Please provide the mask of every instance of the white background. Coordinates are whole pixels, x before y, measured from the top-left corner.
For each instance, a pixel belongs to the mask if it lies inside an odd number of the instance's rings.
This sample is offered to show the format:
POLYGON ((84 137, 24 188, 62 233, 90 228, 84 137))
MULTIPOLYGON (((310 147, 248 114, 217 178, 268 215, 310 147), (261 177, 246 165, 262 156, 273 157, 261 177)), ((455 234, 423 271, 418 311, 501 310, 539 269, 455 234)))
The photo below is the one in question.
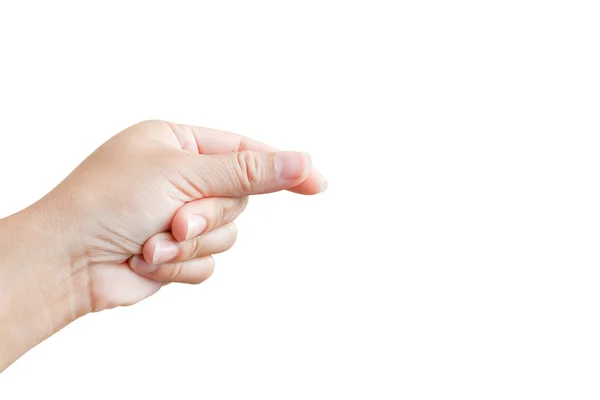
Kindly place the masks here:
POLYGON ((593 1, 414 1, 130 2, 0 1, 0 214, 6 216, 39 199, 107 138, 139 120, 158 118, 239 132, 281 148, 308 151, 331 184, 328 193, 310 199, 285 193, 255 198, 241 220, 237 247, 217 259, 217 273, 198 288, 173 285, 138 306, 87 316, 40 345, 0 375, 0 399, 157 399, 591 399, 600 397, 600 141, 600 14, 593 1))

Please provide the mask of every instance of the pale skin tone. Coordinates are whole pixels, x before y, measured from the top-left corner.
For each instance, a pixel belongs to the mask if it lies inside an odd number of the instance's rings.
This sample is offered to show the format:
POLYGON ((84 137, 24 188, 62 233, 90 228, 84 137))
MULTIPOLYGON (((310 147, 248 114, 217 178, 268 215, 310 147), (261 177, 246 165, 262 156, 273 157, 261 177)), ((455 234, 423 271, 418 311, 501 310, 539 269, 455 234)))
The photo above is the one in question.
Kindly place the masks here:
POLYGON ((304 153, 281 152, 259 142, 226 132, 159 121, 147 121, 127 129, 104 144, 48 195, 30 207, 0 221, 0 372, 6 368, 27 351, 81 316, 111 308, 132 305, 150 296, 169 283, 199 284, 209 278, 215 267, 212 255, 228 250, 236 240, 235 220, 244 210, 251 195, 287 190, 300 194, 313 195, 325 190, 326 182, 320 173, 312 168, 310 158, 304 153))

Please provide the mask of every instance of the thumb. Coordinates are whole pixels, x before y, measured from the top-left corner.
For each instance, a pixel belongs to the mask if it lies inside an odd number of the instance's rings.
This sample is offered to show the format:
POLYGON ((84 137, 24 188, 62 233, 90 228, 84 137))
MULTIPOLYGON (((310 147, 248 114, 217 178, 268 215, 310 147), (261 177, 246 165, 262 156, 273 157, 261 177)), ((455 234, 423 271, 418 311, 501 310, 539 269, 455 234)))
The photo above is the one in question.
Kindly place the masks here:
POLYGON ((261 152, 244 151, 227 154, 195 157, 194 164, 189 171, 195 176, 189 177, 203 188, 203 194, 208 197, 236 197, 254 194, 269 193, 288 189, 296 186, 306 180, 312 169, 311 159, 307 154, 298 152, 261 152))

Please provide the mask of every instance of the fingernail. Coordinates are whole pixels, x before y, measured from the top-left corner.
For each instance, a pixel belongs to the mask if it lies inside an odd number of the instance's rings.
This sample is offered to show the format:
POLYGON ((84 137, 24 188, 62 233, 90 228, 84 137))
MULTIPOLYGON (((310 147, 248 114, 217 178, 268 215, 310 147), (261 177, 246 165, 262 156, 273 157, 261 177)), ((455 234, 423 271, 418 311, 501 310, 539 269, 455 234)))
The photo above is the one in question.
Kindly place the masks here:
POLYGON ((169 262, 175 258, 178 254, 179 250, 178 246, 174 242, 166 241, 157 241, 155 251, 153 257, 153 263, 155 265, 169 262))
POLYGON ((199 215, 191 215, 188 220, 188 229, 187 233, 186 240, 188 240, 201 234, 202 234, 207 225, 207 220, 203 216, 199 215))
POLYGON ((159 266, 146 263, 143 258, 137 255, 131 259, 131 266, 134 271, 145 274, 154 272, 158 267, 159 266))
POLYGON ((283 180, 295 180, 299 178, 303 175, 306 163, 304 159, 310 157, 306 154, 295 152, 280 152, 276 154, 275 161, 276 169, 279 177, 283 180))

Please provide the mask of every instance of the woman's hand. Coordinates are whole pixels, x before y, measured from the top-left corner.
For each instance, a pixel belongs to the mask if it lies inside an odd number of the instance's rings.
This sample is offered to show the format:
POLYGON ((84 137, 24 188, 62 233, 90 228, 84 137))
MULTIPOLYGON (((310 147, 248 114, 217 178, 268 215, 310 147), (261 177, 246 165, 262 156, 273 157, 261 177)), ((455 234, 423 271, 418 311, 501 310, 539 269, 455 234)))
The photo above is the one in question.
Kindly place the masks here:
POLYGON ((0 350, 7 350, 7 340, 19 338, 19 346, 0 354, 0 370, 30 348, 81 315, 113 307, 132 305, 153 294, 168 282, 198 283, 208 278, 214 266, 211 255, 229 249, 235 241, 236 231, 233 222, 246 206, 248 195, 266 193, 287 189, 301 194, 315 194, 325 190, 325 181, 311 166, 309 158, 303 153, 279 152, 263 144, 230 133, 157 121, 149 121, 135 125, 109 140, 87 159, 51 193, 29 208, 0 222, 0 350), (27 338, 12 332, 11 328, 25 330, 27 338))

